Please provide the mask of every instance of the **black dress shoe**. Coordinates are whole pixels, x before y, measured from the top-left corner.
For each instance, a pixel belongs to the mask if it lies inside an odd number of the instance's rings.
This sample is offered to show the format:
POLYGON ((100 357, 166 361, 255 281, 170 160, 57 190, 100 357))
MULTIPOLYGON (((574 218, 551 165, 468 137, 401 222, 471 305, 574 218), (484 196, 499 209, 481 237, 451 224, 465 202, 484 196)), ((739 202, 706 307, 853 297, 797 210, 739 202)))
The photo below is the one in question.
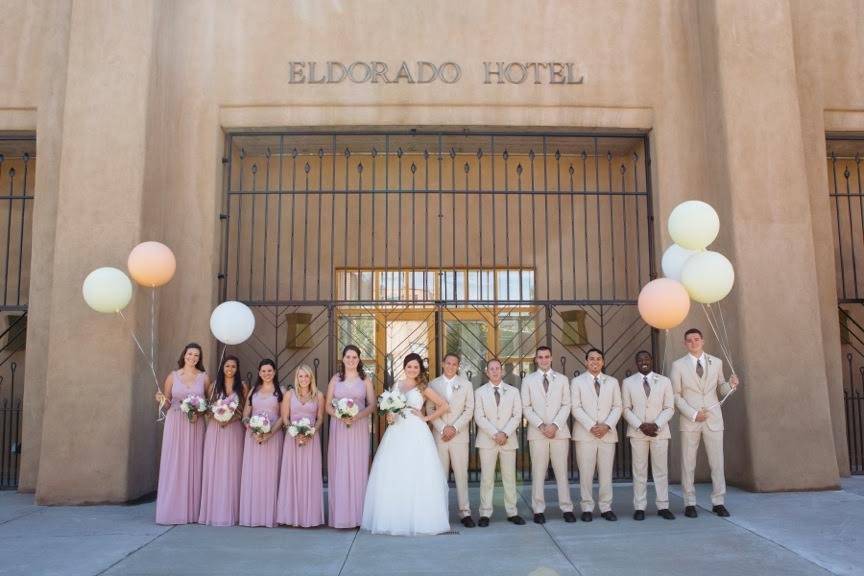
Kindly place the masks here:
POLYGON ((518 515, 514 515, 507 518, 509 522, 510 522, 516 525, 524 525, 525 521, 522 517, 518 515))
POLYGON ((617 517, 614 512, 610 510, 601 514, 601 517, 608 521, 617 521, 617 517))
POLYGON ((698 515, 697 511, 695 506, 687 506, 685 507, 685 511, 684 513, 686 517, 691 518, 696 518, 698 515))
POLYGON ((720 517, 729 517, 730 514, 724 505, 715 505, 712 509, 713 513, 720 517))
POLYGON ((645 514, 643 510, 636 510, 633 515, 633 519, 637 521, 643 521, 645 518, 645 514))
POLYGON ((467 528, 472 528, 476 526, 476 525, 471 516, 466 516, 461 519, 461 521, 462 525, 467 528))
POLYGON ((675 515, 668 509, 660 509, 662 510, 658 510, 658 516, 659 516, 667 520, 673 520, 675 519, 675 515))
POLYGON ((490 522, 490 518, 483 516, 482 515, 479 519, 478 524, 479 527, 488 527, 490 522))
POLYGON ((535 513, 533 517, 533 522, 537 524, 545 524, 546 520, 545 515, 542 513, 535 513))
POLYGON ((590 522, 593 520, 593 516, 591 512, 583 512, 581 515, 581 520, 584 522, 590 522))
POLYGON ((568 523, 573 523, 577 521, 577 519, 573 512, 564 512, 563 517, 564 521, 568 523))

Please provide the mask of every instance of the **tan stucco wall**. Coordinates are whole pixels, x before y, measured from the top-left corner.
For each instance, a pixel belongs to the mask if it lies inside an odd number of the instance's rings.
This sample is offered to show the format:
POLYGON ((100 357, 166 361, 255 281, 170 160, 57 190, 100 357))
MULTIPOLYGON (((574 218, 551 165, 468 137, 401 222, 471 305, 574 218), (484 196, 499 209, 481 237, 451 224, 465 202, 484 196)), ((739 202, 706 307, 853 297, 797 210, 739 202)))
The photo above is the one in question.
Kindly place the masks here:
MULTIPOLYGON (((727 406, 729 480, 750 489, 830 488, 846 470, 833 256, 824 159, 824 110, 864 110, 858 53, 861 3, 849 1, 812 7, 810 2, 776 0, 713 2, 525 2, 506 6, 496 2, 295 2, 152 1, 118 7, 111 2, 10 2, 18 20, 0 24, 14 32, 0 79, 0 129, 22 123, 20 108, 34 110, 40 152, 32 267, 50 270, 46 279, 31 282, 31 331, 28 349, 46 350, 46 362, 28 362, 26 441, 22 488, 36 488, 40 502, 121 501, 153 490, 160 428, 153 421, 150 381, 117 319, 93 315, 78 296, 82 277, 98 264, 122 265, 129 248, 142 239, 155 238, 172 246, 180 264, 176 278, 159 293, 160 378, 168 371, 184 341, 202 340, 212 352, 206 321, 216 300, 224 129, 294 126, 425 125, 650 129, 658 256, 669 241, 663 225, 671 208, 684 198, 701 197, 717 206, 724 226, 717 246, 732 258, 739 277, 726 307, 735 362, 744 382, 743 393, 727 406), (289 60, 459 61, 464 77, 454 85, 288 85, 289 60), (483 85, 483 61, 575 61, 586 82, 579 86, 483 85), (94 415, 110 410, 125 417, 111 423, 65 415, 68 404, 94 415)), ((131 313, 139 330, 146 329, 147 294, 140 290, 131 313)), ((680 331, 672 331, 671 344, 680 355, 680 331)), ((706 327, 695 310, 688 323, 706 327)))

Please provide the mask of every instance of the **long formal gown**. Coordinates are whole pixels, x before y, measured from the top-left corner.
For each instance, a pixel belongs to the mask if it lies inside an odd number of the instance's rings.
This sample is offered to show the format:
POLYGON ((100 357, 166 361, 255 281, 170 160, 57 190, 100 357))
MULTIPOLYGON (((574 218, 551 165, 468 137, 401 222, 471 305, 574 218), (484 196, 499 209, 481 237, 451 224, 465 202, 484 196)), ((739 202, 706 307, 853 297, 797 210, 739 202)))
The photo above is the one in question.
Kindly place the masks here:
POLYGON ((159 472, 156 512, 156 523, 168 525, 194 523, 199 517, 205 425, 203 416, 199 416, 195 423, 189 422, 186 416, 181 410, 181 403, 188 395, 194 394, 204 398, 206 373, 200 373, 189 387, 183 383, 178 370, 172 373, 171 405, 165 420, 159 472))
MULTIPOLYGON (((329 431, 328 464, 328 497, 329 525, 336 528, 354 528, 359 526, 362 519, 364 498, 369 470, 370 431, 368 417, 356 422, 350 427, 337 418, 331 418, 329 431)), ((352 398, 362 411, 366 406, 366 385, 359 377, 341 381, 337 373, 334 377, 335 384, 333 398, 337 400, 346 397, 352 398)))
MULTIPOLYGON (((396 416, 394 423, 387 428, 376 452, 367 487, 363 512, 362 528, 376 534, 404 535, 432 535, 446 532, 450 529, 448 517, 448 485, 429 425, 407 409, 402 416, 396 416)), ((405 394, 409 408, 420 410, 424 403, 423 395, 414 387, 405 394)))
MULTIPOLYGON (((318 526, 324 523, 321 440, 317 433, 302 446, 298 446, 296 439, 286 434, 283 452, 277 506, 277 523, 300 527, 309 527, 318 526)), ((315 426, 319 404, 317 399, 302 403, 296 394, 291 394, 290 417, 291 421, 297 421, 305 417, 315 426)))
MULTIPOLYGON (((203 476, 201 494, 201 505, 198 523, 216 526, 231 526, 238 524, 239 512, 240 483, 244 437, 244 427, 238 419, 224 426, 212 418, 208 424, 205 438, 203 464, 203 476)), ((237 400, 237 395, 232 392, 227 401, 237 400)))
MULTIPOLYGON (((244 443, 240 495, 239 524, 243 526, 263 526, 272 527, 276 525, 276 505, 282 448, 284 433, 280 427, 266 442, 259 444, 250 430, 246 432, 244 443)), ((278 398, 275 394, 263 394, 257 392, 251 397, 252 415, 265 413, 273 425, 278 418, 280 409, 278 398)))

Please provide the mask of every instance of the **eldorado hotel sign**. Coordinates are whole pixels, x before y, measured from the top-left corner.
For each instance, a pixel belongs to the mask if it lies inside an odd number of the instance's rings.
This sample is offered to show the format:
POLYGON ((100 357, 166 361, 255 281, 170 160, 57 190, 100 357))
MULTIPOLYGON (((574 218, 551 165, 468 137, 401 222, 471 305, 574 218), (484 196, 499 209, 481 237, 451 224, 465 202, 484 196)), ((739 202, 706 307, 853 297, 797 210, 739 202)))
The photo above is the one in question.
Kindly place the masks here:
MULTIPOLYGON (((463 79, 463 66, 454 62, 435 63, 427 61, 406 61, 396 64, 379 61, 358 61, 347 63, 336 61, 317 62, 313 61, 290 61, 289 66, 289 84, 339 84, 345 82, 360 84, 428 84, 435 83, 454 84, 463 79)), ((584 83, 584 75, 578 73, 573 62, 497 62, 481 62, 475 67, 481 75, 483 84, 524 84, 575 85, 584 83)))

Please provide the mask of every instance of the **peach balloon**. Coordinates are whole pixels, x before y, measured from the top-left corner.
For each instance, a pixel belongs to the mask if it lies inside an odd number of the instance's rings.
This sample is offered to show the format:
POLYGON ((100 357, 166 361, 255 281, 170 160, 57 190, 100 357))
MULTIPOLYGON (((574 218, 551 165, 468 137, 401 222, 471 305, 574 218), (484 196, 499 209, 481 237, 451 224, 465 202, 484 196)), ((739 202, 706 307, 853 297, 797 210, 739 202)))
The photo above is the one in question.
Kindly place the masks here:
POLYGON ((130 253, 127 264, 130 275, 138 284, 150 287, 158 287, 164 285, 172 279, 176 269, 176 260, 172 251, 164 244, 152 241, 139 243, 130 253))
POLYGON ((652 327, 663 330, 674 328, 683 322, 689 313, 690 305, 690 298, 686 289, 680 282, 667 278, 659 278, 650 282, 643 287, 638 298, 638 310, 643 320, 652 327))

